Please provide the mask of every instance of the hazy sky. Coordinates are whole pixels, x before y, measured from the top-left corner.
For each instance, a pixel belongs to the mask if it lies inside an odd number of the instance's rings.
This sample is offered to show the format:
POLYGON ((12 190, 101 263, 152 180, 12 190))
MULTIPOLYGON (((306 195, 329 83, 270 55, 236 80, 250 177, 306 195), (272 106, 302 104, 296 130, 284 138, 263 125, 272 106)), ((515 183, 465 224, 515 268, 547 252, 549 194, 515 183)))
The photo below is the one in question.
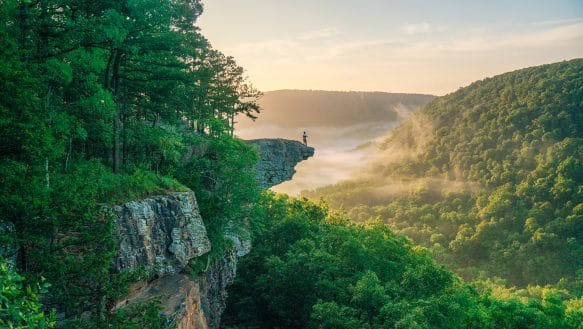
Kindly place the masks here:
POLYGON ((451 92, 476 80, 519 68, 575 58, 583 56, 583 0, 482 0, 404 0, 400 1, 382 0, 204 0, 205 10, 198 23, 203 33, 217 49, 236 58, 237 62, 245 68, 252 83, 261 90, 293 89, 347 90, 427 93, 442 95, 451 92))

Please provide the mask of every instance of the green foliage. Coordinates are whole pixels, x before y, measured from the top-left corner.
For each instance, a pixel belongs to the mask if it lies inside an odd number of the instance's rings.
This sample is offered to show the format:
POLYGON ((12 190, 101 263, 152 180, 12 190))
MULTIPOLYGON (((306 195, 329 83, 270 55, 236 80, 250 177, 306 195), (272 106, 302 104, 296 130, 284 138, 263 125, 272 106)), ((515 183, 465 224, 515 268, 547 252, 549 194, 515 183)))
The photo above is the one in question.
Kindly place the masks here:
POLYGON ((480 293, 474 288, 461 283, 451 272, 433 262, 428 252, 422 248, 412 246, 409 241, 396 235, 380 222, 370 222, 363 225, 351 224, 313 203, 283 195, 265 194, 260 203, 266 217, 258 218, 264 222, 250 254, 242 260, 235 283, 229 297, 225 325, 241 328, 578 328, 582 309, 571 308, 568 312, 560 294, 550 289, 541 300, 533 297, 522 301, 514 297, 506 299, 492 296, 486 288, 480 293))
POLYGON ((161 329, 172 328, 167 324, 167 320, 161 316, 161 308, 158 301, 152 301, 146 304, 137 304, 134 306, 129 308, 125 308, 115 313, 114 320, 106 328, 133 329, 161 329))
POLYGON ((10 269, 8 265, 4 260, 0 260, 0 326, 10 329, 15 328, 55 328, 55 319, 54 314, 46 315, 42 310, 42 306, 39 300, 39 294, 46 292, 47 284, 32 286, 25 285, 24 278, 14 271, 10 269))
POLYGON ((190 158, 181 165, 176 172, 177 179, 196 192, 200 212, 204 219, 207 232, 213 246, 211 251, 191 265, 193 272, 197 273, 222 258, 226 249, 231 247, 230 240, 224 237, 226 231, 235 227, 244 227, 253 224, 248 220, 255 217, 256 208, 252 205, 259 199, 259 191, 257 186, 255 166, 258 156, 256 152, 251 146, 240 140, 224 135, 218 138, 202 137, 197 140, 197 145, 190 158))
POLYGON ((116 311, 105 320, 96 316, 76 318, 66 321, 59 326, 65 328, 90 329, 171 329, 172 327, 168 322, 161 314, 160 300, 154 300, 147 303, 138 303, 128 306, 116 311))
MULTIPOLYGON (((246 81, 243 70, 233 59, 214 49, 194 25, 203 8, 199 0, 88 1, 53 0, 29 1, 2 1, 0 9, 0 209, 2 220, 14 225, 18 252, 18 268, 32 284, 44 277, 51 284, 43 301, 45 309, 56 309, 69 321, 113 323, 118 320, 111 311, 114 300, 127 291, 127 285, 140 277, 140 273, 110 273, 114 252, 113 224, 104 206, 191 187, 204 196, 201 205, 207 213, 218 211, 209 226, 218 253, 225 245, 219 239, 227 218, 244 218, 248 212, 242 205, 253 200, 250 167, 256 156, 239 141, 232 139, 232 118, 238 113, 252 115, 260 110, 255 101, 260 94, 246 81), (214 156, 205 172, 179 173, 193 162, 201 163, 214 156), (197 184, 210 176, 222 185, 215 186, 197 184), (202 152, 192 156, 192 149, 212 149, 212 154, 202 152)), ((0 248, 10 241, 0 238, 0 248)))
POLYGON ((314 199, 322 197, 334 207, 344 207, 355 221, 379 217, 394 230, 411 238, 414 242, 430 248, 437 260, 447 265, 467 280, 486 277, 503 278, 510 284, 518 286, 556 284, 560 282, 576 296, 581 296, 578 274, 583 267, 582 258, 583 251, 581 205, 583 201, 583 131, 581 105, 583 98, 583 59, 569 61, 520 70, 480 81, 449 95, 436 99, 391 135, 382 145, 379 156, 382 160, 371 165, 367 179, 345 182, 304 194, 314 199))
POLYGON ((43 180, 26 181, 27 169, 16 166, 1 169, 13 169, 22 170, 22 174, 6 174, 1 196, 2 204, 1 208, 7 219, 11 217, 17 233, 17 245, 23 246, 20 251, 20 258, 24 268, 34 277, 44 277, 51 283, 45 303, 73 313, 86 310, 95 311, 102 298, 117 298, 135 276, 129 273, 114 274, 109 271, 114 254, 112 231, 112 224, 108 215, 104 212, 103 203, 120 202, 154 193, 161 193, 169 189, 178 189, 181 185, 170 179, 160 179, 155 174, 136 171, 132 176, 116 175, 96 161, 76 164, 69 172, 54 174, 51 189, 47 189, 43 180), (21 192, 16 195, 13 191, 21 192))

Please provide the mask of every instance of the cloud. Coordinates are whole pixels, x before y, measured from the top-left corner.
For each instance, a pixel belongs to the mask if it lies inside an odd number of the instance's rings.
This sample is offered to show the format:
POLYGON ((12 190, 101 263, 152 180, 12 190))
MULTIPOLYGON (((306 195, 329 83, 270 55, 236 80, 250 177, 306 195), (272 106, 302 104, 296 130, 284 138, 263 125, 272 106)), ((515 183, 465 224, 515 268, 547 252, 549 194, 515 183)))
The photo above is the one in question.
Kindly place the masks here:
POLYGON ((514 44, 515 46, 532 47, 542 46, 543 47, 552 47, 557 45, 557 43, 562 43, 581 38, 583 38, 583 22, 577 22, 579 23, 568 24, 552 28, 553 29, 533 33, 522 38, 518 38, 516 37, 506 41, 508 45, 514 44))
POLYGON ((242 43, 226 49, 228 54, 236 56, 241 55, 270 54, 293 56, 299 54, 307 53, 315 49, 320 49, 325 48, 328 43, 322 44, 323 43, 314 44, 313 40, 320 42, 324 40, 340 34, 340 29, 333 27, 328 27, 317 30, 310 31, 295 37, 287 38, 265 40, 260 42, 242 43))
POLYGON ((551 25, 553 26, 560 25, 564 25, 574 23, 579 23, 583 22, 583 18, 579 17, 575 18, 568 18, 560 19, 548 20, 540 21, 532 23, 534 26, 547 26, 551 25))
MULTIPOLYGON (((261 42, 240 44, 226 51, 237 58, 242 57, 260 56, 266 58, 275 55, 272 59, 278 62, 299 62, 304 63, 312 61, 318 62, 353 56, 363 59, 376 59, 380 57, 388 59, 430 58, 446 53, 461 53, 495 51, 504 50, 508 52, 520 48, 554 47, 583 38, 583 22, 573 22, 569 20, 560 25, 556 22, 543 25, 535 29, 530 29, 521 33, 507 34, 494 33, 490 31, 476 31, 469 35, 468 31, 456 33, 452 32, 429 41, 395 37, 383 39, 351 39, 329 38, 341 34, 337 28, 326 28, 310 32, 294 38, 268 40, 261 42), (314 39, 321 42, 314 43, 314 39)), ((426 33, 435 29, 428 23, 424 22, 416 24, 409 24, 402 28, 407 33, 426 33)))
POLYGON ((537 29, 530 29, 521 33, 505 34, 481 32, 476 32, 472 35, 460 37, 456 35, 451 35, 444 39, 439 39, 432 41, 413 41, 395 51, 400 57, 413 58, 433 58, 444 55, 449 56, 463 56, 468 53, 477 53, 481 55, 486 55, 503 51, 508 54, 521 49, 536 49, 555 48, 559 46, 572 44, 572 47, 577 47, 582 52, 583 46, 577 44, 576 40, 583 39, 583 22, 579 22, 553 26, 551 24, 543 25, 537 29))
POLYGON ((321 29, 307 32, 300 36, 299 39, 302 40, 307 41, 323 39, 332 37, 340 34, 340 29, 335 27, 328 27, 321 29))
POLYGON ((401 27, 401 30, 407 34, 414 34, 427 33, 432 31, 433 29, 431 25, 427 22, 422 22, 418 23, 412 23, 406 24, 401 27))
POLYGON ((243 43, 237 45, 226 49, 227 54, 237 57, 235 58, 246 56, 252 56, 260 54, 264 56, 267 55, 288 55, 291 51, 299 49, 301 45, 298 41, 287 39, 274 39, 270 40, 266 40, 261 42, 243 43))
POLYGON ((471 29, 457 29, 453 26, 441 27, 424 22, 404 26, 402 31, 397 30, 385 35, 355 35, 330 26, 289 37, 252 42, 246 42, 224 49, 225 53, 234 56, 241 65, 247 69, 249 75, 256 86, 267 90, 291 88, 353 90, 375 90, 445 94, 475 80, 522 67, 547 63, 583 56, 583 20, 559 20, 537 25, 529 23, 506 28, 494 25, 471 29))

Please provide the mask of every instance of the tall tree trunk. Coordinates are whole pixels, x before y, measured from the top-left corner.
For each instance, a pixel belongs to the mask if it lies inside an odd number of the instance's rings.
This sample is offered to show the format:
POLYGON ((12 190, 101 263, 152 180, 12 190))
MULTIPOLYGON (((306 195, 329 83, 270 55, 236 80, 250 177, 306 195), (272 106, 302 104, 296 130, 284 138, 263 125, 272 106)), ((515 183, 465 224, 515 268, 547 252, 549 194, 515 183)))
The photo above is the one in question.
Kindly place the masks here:
POLYGON ((49 164, 49 160, 47 156, 45 159, 45 176, 46 188, 49 189, 50 189, 50 179, 49 164))
MULTIPOLYGON (((127 84, 124 84, 123 90, 122 125, 122 164, 124 169, 127 169, 129 166, 129 145, 128 130, 129 121, 128 98, 128 91, 127 84)), ((126 63, 126 58, 124 55, 124 66, 126 63)))
POLYGON ((109 56, 107 64, 105 70, 103 80, 103 85, 105 89, 110 91, 113 92, 112 87, 112 79, 110 75, 111 75, 112 68, 116 55, 116 49, 112 49, 109 56))
POLYGON ((230 136, 233 137, 234 137, 235 118, 235 114, 233 113, 229 115, 230 117, 230 136))
POLYGON ((48 38, 49 34, 50 18, 48 12, 48 5, 47 0, 41 0, 40 3, 41 7, 40 26, 37 27, 38 29, 39 42, 37 44, 37 55, 40 60, 44 62, 48 57, 49 52, 48 51, 48 45, 49 43, 48 38))
MULTIPOLYGON (((45 106, 45 114, 47 117, 47 125, 50 131, 51 129, 52 131, 52 117, 50 107, 51 88, 49 87, 48 91, 47 92, 45 106)), ((48 153, 45 158, 45 162, 44 166, 45 172, 45 176, 46 186, 47 190, 50 189, 50 179, 49 162, 49 158, 48 153)))
POLYGON ((65 161, 65 172, 68 172, 68 168, 71 155, 72 151, 72 141, 73 137, 71 134, 69 137, 69 142, 68 149, 65 161))
POLYGON ((121 117, 123 109, 123 101, 120 96, 120 68, 123 55, 120 49, 115 49, 116 52, 112 69, 112 80, 113 93, 116 104, 116 112, 113 119, 113 135, 112 164, 114 173, 119 174, 120 172, 120 167, 121 159, 120 154, 121 142, 120 137, 123 127, 121 117))
POLYGON ((127 116, 125 115, 123 116, 122 127, 122 160, 123 168, 128 168, 129 166, 129 141, 127 127, 127 116))
POLYGON ((27 40, 29 29, 29 8, 28 4, 24 1, 20 1, 19 8, 19 42, 21 58, 22 61, 25 62, 27 61, 29 56, 28 51, 31 51, 27 47, 27 40))
POLYGON ((120 138, 120 132, 122 124, 120 118, 119 111, 117 111, 114 118, 113 123, 113 137, 114 137, 112 153, 113 163, 113 170, 115 174, 120 174, 120 145, 121 147, 120 138))

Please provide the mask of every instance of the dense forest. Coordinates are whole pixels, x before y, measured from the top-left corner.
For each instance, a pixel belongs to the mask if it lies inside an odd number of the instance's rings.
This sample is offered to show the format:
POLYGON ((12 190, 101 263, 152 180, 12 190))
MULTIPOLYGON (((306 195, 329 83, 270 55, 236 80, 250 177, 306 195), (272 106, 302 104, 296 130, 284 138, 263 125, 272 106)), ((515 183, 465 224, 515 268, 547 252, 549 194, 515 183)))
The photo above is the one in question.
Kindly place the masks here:
MULTIPOLYGON (((225 325, 233 327, 261 328, 451 328, 453 324, 466 328, 577 328, 583 319, 580 300, 564 300, 580 294, 581 214, 581 60, 509 74, 498 88, 500 78, 485 81, 433 102, 425 111, 433 116, 437 137, 423 145, 424 152, 406 167, 391 163, 381 167, 384 177, 407 174, 410 180, 430 174, 448 181, 463 176, 475 189, 444 195, 426 188, 398 198, 379 199, 358 209, 382 215, 398 234, 377 220, 361 224, 352 224, 346 215, 328 210, 327 206, 258 191, 255 179, 256 151, 232 134, 236 115, 257 116, 259 92, 253 88, 234 59, 213 48, 195 25, 204 8, 199 0, 38 0, 34 1, 0 0, 0 328, 167 328, 157 302, 115 310, 113 306, 134 282, 148 278, 144 271, 118 273, 111 270, 115 251, 112 216, 107 206, 171 191, 194 190, 213 250, 190 265, 189 274, 196 278, 203 263, 216 262, 231 244, 223 235, 227 223, 249 222, 254 238, 254 251, 244 260, 233 289, 225 325), (514 283, 557 283, 555 287, 536 287, 521 291, 506 289, 491 280, 469 285, 432 259, 432 254, 465 275, 473 270, 505 278, 514 283), (398 228, 393 211, 426 222, 419 236, 429 234, 446 252, 428 251, 400 235, 408 225, 398 228), (442 217, 452 218, 451 232, 432 224, 442 217), (512 256, 520 266, 532 261, 522 272, 510 267, 512 256), (460 128, 458 122, 470 123, 472 117, 477 125, 460 128), (483 160, 474 168, 471 155, 483 160), (521 161, 522 171, 513 167, 514 161, 521 161), (506 128, 505 119, 520 129, 506 128), (470 137, 479 130, 480 142, 470 137), (480 98, 481 106, 470 104, 480 98), (489 111, 495 105, 501 112, 489 111)), ((405 125, 384 147, 407 142, 412 150, 420 145, 412 125, 405 125)))
POLYGON ((547 328, 579 328, 583 317, 583 310, 577 309, 577 305, 566 307, 564 302, 565 292, 557 289, 543 288, 531 291, 529 296, 521 296, 486 282, 475 285, 465 284, 449 270, 434 262, 428 250, 412 244, 408 239, 395 233, 380 221, 371 221, 361 224, 355 224, 343 214, 328 210, 324 205, 280 195, 266 195, 260 203, 263 214, 253 249, 250 255, 243 259, 235 285, 230 291, 229 305, 224 324, 228 328, 401 328, 405 329, 438 328, 547 328))
POLYGON ((524 69, 476 82, 449 95, 437 98, 384 141, 377 158, 362 177, 304 194, 315 199, 322 197, 334 208, 343 207, 355 221, 379 218, 394 230, 411 238, 414 242, 430 248, 441 263, 446 264, 467 280, 480 279, 501 280, 509 285, 524 288, 530 285, 553 285, 570 291, 572 297, 582 297, 583 287, 583 59, 524 69))
POLYGON ((1 0, 0 5, 0 212, 0 250, 4 258, 15 260, 10 267, 1 261, 0 327, 42 327, 55 325, 55 310, 62 328, 80 327, 137 328, 155 326, 156 310, 145 307, 133 319, 129 314, 117 315, 111 312, 112 302, 125 293, 129 283, 138 279, 144 273, 112 273, 110 269, 114 255, 111 218, 103 210, 103 204, 114 204, 172 190, 194 189, 213 245, 213 255, 219 254, 223 244, 222 230, 226 221, 245 217, 250 210, 246 207, 258 194, 254 187, 256 153, 243 142, 232 138, 233 117, 242 112, 251 116, 258 112, 257 98, 260 94, 246 81, 243 70, 233 59, 212 48, 194 24, 203 10, 199 0, 120 1, 41 0, 37 1, 1 0))

